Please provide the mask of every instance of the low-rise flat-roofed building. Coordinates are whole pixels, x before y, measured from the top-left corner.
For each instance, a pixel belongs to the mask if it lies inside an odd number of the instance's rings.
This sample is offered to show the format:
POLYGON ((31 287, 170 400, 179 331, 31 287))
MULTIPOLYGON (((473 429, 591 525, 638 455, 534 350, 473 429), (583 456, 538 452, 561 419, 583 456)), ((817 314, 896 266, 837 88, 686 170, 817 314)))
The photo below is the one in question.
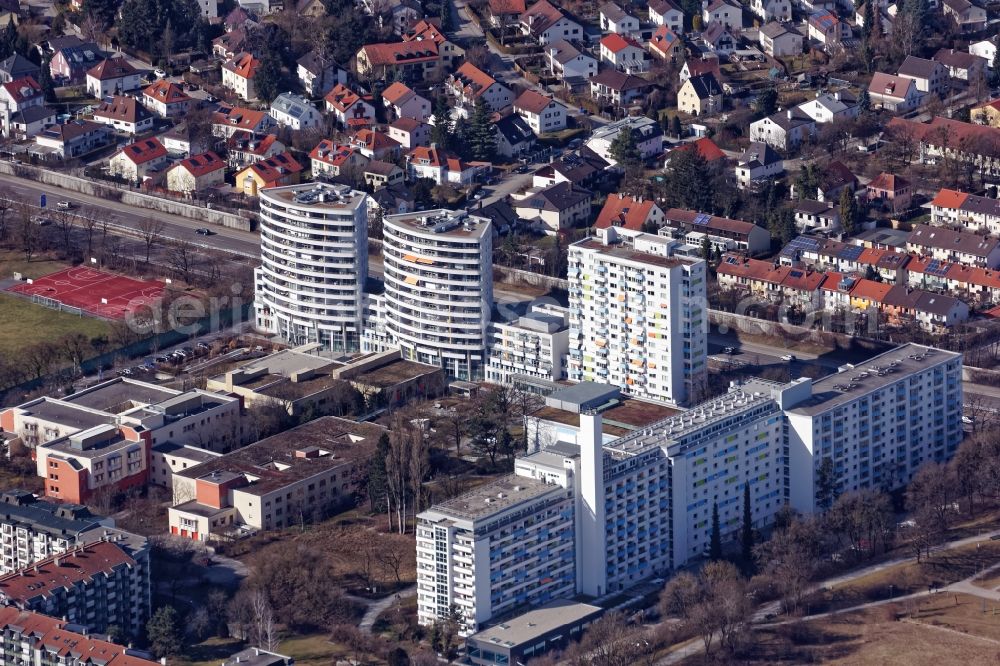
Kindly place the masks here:
POLYGON ((170 534, 198 541, 226 538, 235 534, 282 528, 329 514, 353 501, 355 471, 374 453, 377 442, 386 429, 375 424, 354 422, 330 416, 326 416, 174 474, 173 505, 168 511, 170 534))
POLYGON ((568 600, 557 600, 516 616, 502 620, 466 638, 466 651, 470 663, 479 666, 492 666, 503 663, 513 664, 524 663, 530 658, 537 658, 549 650, 563 647, 571 641, 579 639, 583 631, 604 613, 604 608, 568 600))
POLYGON ((322 352, 320 345, 314 343, 279 351, 207 380, 206 386, 212 390, 223 391, 240 396, 246 404, 278 403, 283 405, 292 417, 307 411, 320 415, 339 409, 347 385, 353 386, 372 404, 394 406, 411 399, 435 397, 445 389, 444 377, 440 368, 400 358, 399 350, 394 348, 378 353, 365 354, 347 362, 334 360, 322 352))

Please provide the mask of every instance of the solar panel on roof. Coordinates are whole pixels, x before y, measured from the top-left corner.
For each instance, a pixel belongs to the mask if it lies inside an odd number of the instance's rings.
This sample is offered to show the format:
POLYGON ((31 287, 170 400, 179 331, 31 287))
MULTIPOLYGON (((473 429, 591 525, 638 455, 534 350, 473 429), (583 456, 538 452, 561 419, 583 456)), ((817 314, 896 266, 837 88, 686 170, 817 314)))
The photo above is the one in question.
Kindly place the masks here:
POLYGON ((858 246, 846 246, 838 253, 841 258, 853 261, 858 259, 865 248, 858 246))
POLYGON ((707 225, 711 219, 711 215, 700 213, 694 218, 693 223, 699 225, 707 225))
POLYGON ((795 278, 799 278, 803 276, 803 272, 796 270, 792 270, 794 271, 790 271, 790 276, 795 278))

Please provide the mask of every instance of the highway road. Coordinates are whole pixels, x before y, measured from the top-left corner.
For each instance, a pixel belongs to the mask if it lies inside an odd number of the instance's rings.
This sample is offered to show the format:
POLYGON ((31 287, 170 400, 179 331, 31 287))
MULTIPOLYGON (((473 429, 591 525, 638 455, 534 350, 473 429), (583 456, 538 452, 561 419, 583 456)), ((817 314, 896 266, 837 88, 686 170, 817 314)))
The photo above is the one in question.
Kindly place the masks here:
POLYGON ((257 233, 227 228, 197 220, 145 209, 102 198, 74 192, 0 173, 0 188, 32 205, 39 206, 40 194, 46 194, 48 207, 54 207, 57 201, 64 200, 74 204, 85 213, 87 208, 108 212, 107 219, 114 224, 133 229, 138 229, 143 220, 153 216, 165 224, 162 235, 165 239, 187 241, 199 247, 225 251, 251 257, 259 257, 259 237, 257 233), (199 236, 195 230, 201 227, 209 227, 214 233, 210 236, 199 236))

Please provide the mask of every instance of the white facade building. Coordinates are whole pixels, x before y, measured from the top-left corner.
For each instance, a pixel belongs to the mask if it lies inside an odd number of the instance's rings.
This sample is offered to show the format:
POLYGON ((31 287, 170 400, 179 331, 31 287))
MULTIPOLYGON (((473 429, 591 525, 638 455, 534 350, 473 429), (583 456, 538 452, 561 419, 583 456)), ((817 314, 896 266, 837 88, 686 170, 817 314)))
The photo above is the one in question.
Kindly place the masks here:
POLYGON ((356 352, 360 346, 362 301, 362 289, 367 276, 367 195, 344 186, 312 183, 265 189, 260 192, 261 265, 255 272, 256 289, 255 310, 256 328, 279 336, 293 344, 316 342, 331 350, 356 352))
POLYGON ((553 599, 572 596, 576 588, 575 541, 572 490, 567 486, 565 473, 562 485, 518 476, 508 476, 437 505, 419 514, 416 532, 417 604, 419 622, 427 626, 448 615, 453 605, 463 614, 460 634, 472 634, 484 621, 525 604, 541 604, 553 599))
POLYGON ((911 344, 906 344, 877 356, 862 364, 845 366, 837 373, 812 382, 812 397, 786 411, 792 480, 791 503, 796 510, 808 513, 815 509, 818 473, 825 458, 833 461, 837 493, 873 488, 893 490, 904 487, 919 467, 928 461, 944 461, 951 457, 962 439, 962 358, 960 354, 911 344))
POLYGON ((532 311, 511 322, 490 322, 487 333, 487 362, 485 370, 485 381, 503 384, 513 384, 518 376, 538 378, 550 381, 557 381, 565 377, 568 346, 568 310, 555 305, 543 306, 533 306, 532 311))
POLYGON ((439 209, 386 216, 383 223, 385 333, 400 348, 403 358, 442 367, 448 376, 469 380, 482 378, 486 357, 486 332, 493 304, 492 247, 492 230, 489 220, 460 212, 439 209))
POLYGON ((685 404, 694 400, 703 389, 707 374, 706 354, 707 347, 706 262, 670 256, 676 241, 648 234, 640 234, 634 237, 634 248, 604 245, 597 239, 586 239, 569 246, 569 281, 570 333, 568 371, 570 380, 602 382, 617 386, 630 395, 677 404, 685 404))

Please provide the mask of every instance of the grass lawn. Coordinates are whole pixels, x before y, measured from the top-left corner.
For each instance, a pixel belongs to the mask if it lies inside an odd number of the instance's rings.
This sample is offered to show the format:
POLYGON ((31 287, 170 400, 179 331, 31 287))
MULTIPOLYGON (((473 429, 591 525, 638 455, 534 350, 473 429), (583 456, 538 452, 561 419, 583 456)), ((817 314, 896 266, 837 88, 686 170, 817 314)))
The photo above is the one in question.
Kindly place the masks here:
POLYGON ((11 250, 0 250, 0 279, 12 278, 15 272, 20 273, 28 278, 34 279, 68 268, 70 264, 62 261, 52 260, 42 257, 36 257, 30 261, 26 261, 22 252, 11 250))
POLYGON ((1000 542, 985 541, 980 544, 970 544, 957 549, 935 552, 930 559, 920 563, 908 562, 891 567, 817 593, 807 600, 808 612, 812 614, 856 605, 925 590, 932 584, 943 585, 958 581, 973 575, 979 570, 997 562, 1000 557, 1000 542))
POLYGON ((920 604, 915 604, 908 619, 913 622, 917 622, 935 627, 942 627, 974 636, 1000 641, 1000 602, 989 601, 972 595, 941 593, 930 598, 920 600, 920 604))
MULTIPOLYGON (((755 631, 753 638, 753 654, 739 663, 753 666, 780 663, 820 663, 859 666, 891 665, 922 666, 963 663, 972 664, 994 663, 1000 645, 990 640, 961 635, 945 628, 935 628, 918 620, 896 620, 896 614, 904 611, 900 605, 841 615, 828 619, 755 631)), ((941 595, 948 598, 934 599, 935 603, 954 602, 954 595, 941 595)), ((685 664, 701 663, 692 659, 685 664)))
POLYGON ((3 315, 0 319, 0 356, 16 357, 17 353, 27 345, 43 341, 54 341, 70 333, 79 332, 90 338, 108 334, 110 330, 109 324, 103 320, 56 311, 4 293, 0 293, 0 311, 3 315))
MULTIPOLYGON (((306 666, 328 666, 337 659, 352 656, 344 647, 330 642, 326 633, 291 637, 281 641, 276 649, 277 653, 292 657, 297 665, 306 666)), ((243 641, 232 638, 210 638, 203 642, 187 648, 185 658, 175 658, 169 662, 175 666, 217 666, 232 655, 246 647, 243 641)))

